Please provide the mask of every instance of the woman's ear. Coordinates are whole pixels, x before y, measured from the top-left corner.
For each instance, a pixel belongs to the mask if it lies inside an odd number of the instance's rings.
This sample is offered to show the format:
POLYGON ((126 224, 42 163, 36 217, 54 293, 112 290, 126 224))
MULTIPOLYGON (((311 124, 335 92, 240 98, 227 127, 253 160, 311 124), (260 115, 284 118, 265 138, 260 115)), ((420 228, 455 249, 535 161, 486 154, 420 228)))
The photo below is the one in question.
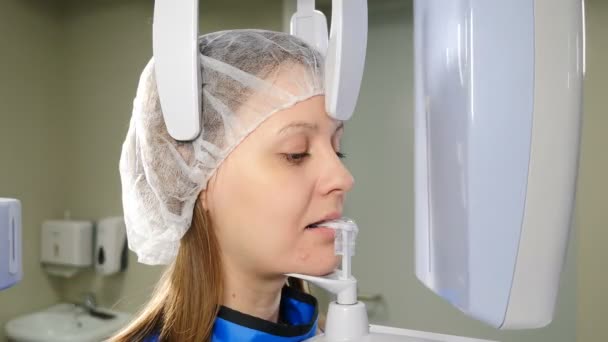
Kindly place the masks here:
POLYGON ((208 211, 208 198, 207 200, 208 194, 208 190, 207 188, 203 190, 202 190, 200 194, 199 195, 199 199, 201 203, 202 207, 204 211, 208 211))
POLYGON ((209 212, 210 207, 210 196, 212 196, 212 192, 214 191, 216 179, 219 172, 219 170, 216 170, 216 171, 207 182, 205 188, 200 192, 199 196, 199 200, 202 206, 202 208, 205 212, 209 212))

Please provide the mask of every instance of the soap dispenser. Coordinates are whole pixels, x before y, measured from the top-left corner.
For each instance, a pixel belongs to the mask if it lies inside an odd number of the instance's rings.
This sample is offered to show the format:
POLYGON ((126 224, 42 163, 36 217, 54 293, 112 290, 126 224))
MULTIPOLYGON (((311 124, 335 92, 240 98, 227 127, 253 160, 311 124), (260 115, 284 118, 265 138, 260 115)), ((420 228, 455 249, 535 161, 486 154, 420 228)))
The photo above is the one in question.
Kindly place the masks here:
POLYGON ((95 256, 94 254, 96 273, 104 275, 111 275, 123 271, 127 268, 128 260, 128 253, 126 233, 126 228, 123 217, 108 217, 98 221, 96 229, 95 256))

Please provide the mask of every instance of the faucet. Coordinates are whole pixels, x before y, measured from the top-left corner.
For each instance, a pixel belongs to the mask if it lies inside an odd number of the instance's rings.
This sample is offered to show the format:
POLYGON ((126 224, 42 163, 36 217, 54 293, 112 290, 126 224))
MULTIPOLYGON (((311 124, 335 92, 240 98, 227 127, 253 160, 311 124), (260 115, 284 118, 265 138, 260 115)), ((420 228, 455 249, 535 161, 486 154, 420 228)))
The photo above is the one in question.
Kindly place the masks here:
POLYGON ((95 312, 97 307, 95 294, 91 292, 86 292, 81 294, 82 298, 81 302, 76 301, 72 303, 76 309, 73 311, 73 315, 75 323, 78 328, 82 328, 82 323, 79 318, 84 315, 89 315, 95 312))
POLYGON ((96 310, 97 306, 97 302, 94 293, 90 292, 87 292, 83 294, 83 300, 82 305, 86 310, 90 312, 96 310))
POLYGON ((111 319, 115 319, 116 315, 112 313, 104 312, 104 310, 99 310, 97 306, 97 302, 94 293, 90 292, 87 292, 82 294, 83 299, 82 303, 75 304, 80 308, 84 309, 84 312, 80 311, 76 316, 76 318, 83 314, 87 314, 100 319, 106 320, 111 319))

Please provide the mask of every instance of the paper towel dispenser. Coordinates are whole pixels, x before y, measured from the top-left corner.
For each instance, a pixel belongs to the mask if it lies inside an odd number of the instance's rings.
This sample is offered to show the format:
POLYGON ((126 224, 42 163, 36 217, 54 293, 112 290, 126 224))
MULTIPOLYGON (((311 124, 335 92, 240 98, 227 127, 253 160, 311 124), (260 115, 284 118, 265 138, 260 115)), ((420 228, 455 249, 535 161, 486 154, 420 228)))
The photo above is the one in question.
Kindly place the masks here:
POLYGON ((92 247, 93 225, 91 221, 59 220, 49 220, 42 223, 42 233, 41 262, 44 264, 51 264, 81 267, 86 267, 92 265, 92 247))

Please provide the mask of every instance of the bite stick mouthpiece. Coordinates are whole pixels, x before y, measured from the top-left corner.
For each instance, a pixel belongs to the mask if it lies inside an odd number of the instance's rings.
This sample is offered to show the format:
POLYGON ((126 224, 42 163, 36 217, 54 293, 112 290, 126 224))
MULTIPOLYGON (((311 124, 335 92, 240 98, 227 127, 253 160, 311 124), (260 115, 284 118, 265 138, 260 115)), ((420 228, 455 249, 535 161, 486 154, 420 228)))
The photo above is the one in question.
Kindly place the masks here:
POLYGON ((353 220, 345 217, 339 219, 327 221, 322 224, 325 227, 331 228, 336 230, 335 243, 335 253, 342 256, 342 260, 341 279, 348 279, 351 275, 351 257, 355 255, 355 242, 358 231, 358 227, 353 220))

